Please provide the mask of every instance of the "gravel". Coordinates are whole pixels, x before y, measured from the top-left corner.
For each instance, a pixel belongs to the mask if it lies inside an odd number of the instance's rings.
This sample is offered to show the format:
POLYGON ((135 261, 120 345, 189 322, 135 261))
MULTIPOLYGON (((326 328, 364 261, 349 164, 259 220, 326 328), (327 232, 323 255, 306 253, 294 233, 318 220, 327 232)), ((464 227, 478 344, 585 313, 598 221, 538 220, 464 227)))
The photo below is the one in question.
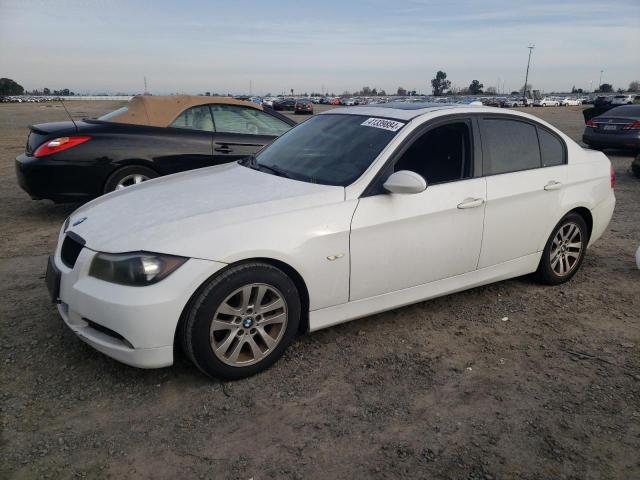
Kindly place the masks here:
MULTIPOLYGON (((541 287, 525 276, 377 315, 311 334, 297 340, 273 368, 247 380, 225 383, 207 379, 181 357, 172 368, 142 371, 117 363, 86 346, 65 327, 49 301, 43 280, 46 257, 53 250, 59 225, 76 206, 33 201, 17 187, 12 159, 23 150, 28 124, 65 119, 64 111, 58 105, 0 104, 0 300, 0 398, 2 437, 0 472, 1 478, 200 478, 263 479, 386 478, 481 479, 640 479, 640 275, 633 258, 640 241, 640 181, 627 173, 632 156, 617 152, 610 155, 617 173, 617 207, 609 229, 589 251, 582 268, 570 283, 557 287, 541 287)), ((581 107, 530 109, 577 139, 582 132, 581 107)), ((117 102, 69 102, 75 115, 95 115, 117 107, 117 102)))

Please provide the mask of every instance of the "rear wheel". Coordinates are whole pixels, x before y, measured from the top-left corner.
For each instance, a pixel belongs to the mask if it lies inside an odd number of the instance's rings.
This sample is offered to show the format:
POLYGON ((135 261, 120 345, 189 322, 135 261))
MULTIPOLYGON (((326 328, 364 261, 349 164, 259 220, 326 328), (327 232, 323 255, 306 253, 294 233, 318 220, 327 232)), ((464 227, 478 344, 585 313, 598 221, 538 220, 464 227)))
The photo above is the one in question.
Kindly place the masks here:
POLYGON ((247 377, 267 368, 280 358, 295 336, 299 326, 301 306, 297 288, 290 278, 280 270, 270 265, 261 263, 248 263, 229 268, 209 282, 193 300, 182 325, 182 345, 186 354, 199 369, 209 376, 236 379, 247 377))
POLYGON ((116 190, 120 190, 130 186, 135 185, 154 178, 158 177, 158 173, 147 167, 136 165, 131 165, 119 169, 112 173, 105 183, 104 193, 108 193, 116 190))
POLYGON ((563 283, 571 279, 575 274, 583 261, 588 241, 588 230, 583 217, 573 212, 566 215, 555 227, 544 249, 536 275, 542 283, 553 285, 563 283))

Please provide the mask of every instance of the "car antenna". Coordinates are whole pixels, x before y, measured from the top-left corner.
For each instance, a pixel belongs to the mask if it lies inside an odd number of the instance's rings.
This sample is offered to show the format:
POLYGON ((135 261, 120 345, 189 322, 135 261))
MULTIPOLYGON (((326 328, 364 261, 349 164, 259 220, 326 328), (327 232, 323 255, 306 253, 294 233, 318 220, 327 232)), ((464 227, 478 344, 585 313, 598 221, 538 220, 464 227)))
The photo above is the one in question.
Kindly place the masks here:
POLYGON ((70 113, 66 107, 63 100, 62 99, 58 97, 58 99, 63 107, 65 111, 74 125, 77 133, 79 131, 77 125, 74 120, 70 113))

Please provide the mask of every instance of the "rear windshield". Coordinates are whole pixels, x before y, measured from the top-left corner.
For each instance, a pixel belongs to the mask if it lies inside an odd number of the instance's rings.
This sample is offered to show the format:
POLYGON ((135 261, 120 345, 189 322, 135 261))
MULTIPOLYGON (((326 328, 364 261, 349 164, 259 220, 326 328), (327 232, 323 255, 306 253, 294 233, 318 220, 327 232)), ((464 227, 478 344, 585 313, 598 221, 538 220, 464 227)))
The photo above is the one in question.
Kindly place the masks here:
POLYGON ((120 116, 120 115, 125 113, 128 111, 128 107, 125 106, 103 115, 97 118, 97 120, 106 121, 110 121, 114 118, 120 116))
POLYGON ((268 168, 275 168, 285 173, 293 179, 328 185, 348 186, 363 174, 382 150, 395 136, 404 125, 404 122, 358 115, 324 114, 309 119, 275 140, 272 144, 258 154, 257 163, 268 168))
POLYGON ((603 114, 602 116, 607 116, 616 115, 621 116, 640 117, 640 105, 636 106, 637 105, 626 105, 624 106, 616 107, 603 114))

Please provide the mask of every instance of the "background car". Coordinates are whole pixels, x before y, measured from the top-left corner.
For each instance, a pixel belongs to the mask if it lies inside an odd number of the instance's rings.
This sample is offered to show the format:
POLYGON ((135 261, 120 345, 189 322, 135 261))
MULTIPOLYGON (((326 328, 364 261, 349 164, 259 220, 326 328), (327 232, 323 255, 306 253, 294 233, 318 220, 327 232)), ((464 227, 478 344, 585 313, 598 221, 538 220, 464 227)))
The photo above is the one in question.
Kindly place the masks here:
POLYGON ((634 95, 628 94, 625 94, 621 95, 615 95, 611 100, 611 105, 630 105, 634 103, 634 95))
POLYGON ((624 105, 607 110, 606 112, 587 121, 582 139, 584 143, 595 149, 614 148, 640 151, 640 105, 624 105))
POLYGON ((560 105, 563 106, 577 106, 581 105, 581 101, 577 99, 569 97, 565 97, 560 101, 560 105))
POLYGON ((533 105, 536 106, 541 107, 556 106, 554 107, 560 106, 560 102, 556 99, 554 99, 550 97, 544 97, 542 98, 534 101, 533 105))
POLYGON ((297 99, 294 105, 294 113, 299 114, 313 114, 313 102, 309 99, 297 99))
POLYGON ((296 100, 292 98, 281 98, 273 101, 273 109, 279 111, 293 111, 295 107, 296 100))
POLYGON ((50 199, 56 202, 70 202, 85 201, 103 194, 167 174, 234 161, 252 154, 295 125, 293 120, 259 105, 226 97, 188 96, 136 96, 124 107, 95 119, 38 124, 31 126, 25 152, 16 158, 15 165, 18 183, 33 199, 50 199))

